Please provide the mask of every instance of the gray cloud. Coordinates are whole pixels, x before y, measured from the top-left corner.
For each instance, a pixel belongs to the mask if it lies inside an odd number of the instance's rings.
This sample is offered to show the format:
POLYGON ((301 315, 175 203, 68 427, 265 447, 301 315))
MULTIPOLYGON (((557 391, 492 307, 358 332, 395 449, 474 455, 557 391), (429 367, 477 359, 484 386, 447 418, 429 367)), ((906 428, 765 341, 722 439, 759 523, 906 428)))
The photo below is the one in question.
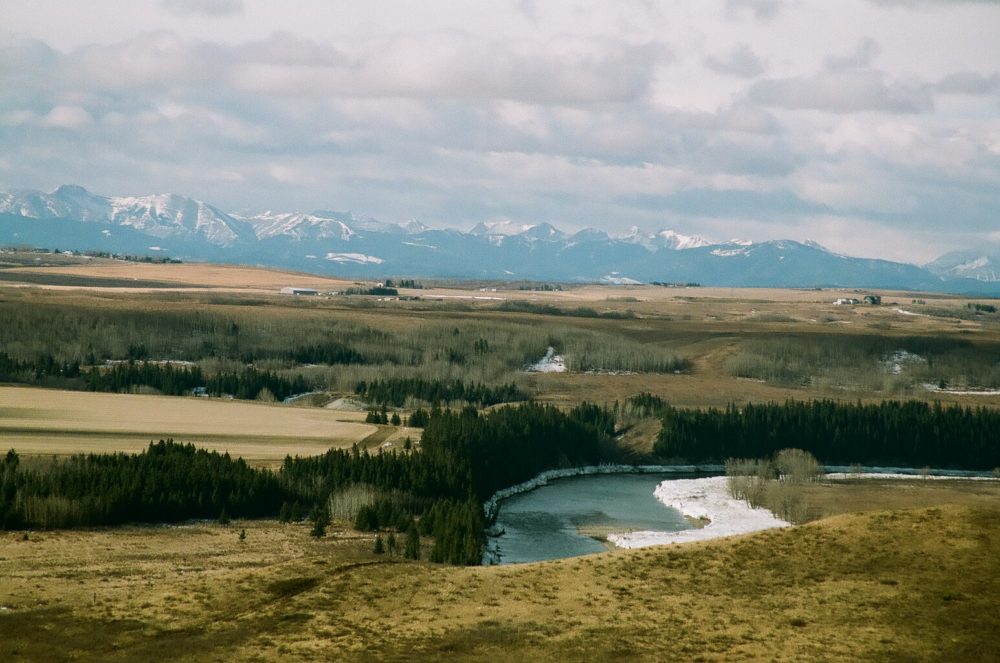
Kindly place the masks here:
POLYGON ((749 13, 759 20, 766 20, 774 18, 783 9, 785 4, 783 0, 726 0, 726 7, 730 15, 737 15, 749 13))
POLYGON ((710 69, 722 74, 746 78, 750 78, 760 75, 765 71, 762 61, 747 44, 741 44, 721 57, 711 56, 705 59, 704 63, 710 69))
POLYGON ((243 0, 161 0, 161 6, 168 11, 175 14, 182 15, 225 16, 241 13, 246 9, 243 0))
POLYGON ((854 70, 832 71, 828 70, 809 76, 775 79, 767 79, 756 82, 747 90, 747 98, 753 103, 774 108, 819 110, 834 113, 850 113, 868 111, 877 111, 893 113, 917 113, 931 110, 934 104, 926 86, 911 86, 893 81, 887 74, 873 70, 854 70))
POLYGON ((988 76, 975 72, 955 72, 940 80, 934 88, 939 92, 951 94, 980 95, 986 95, 1000 93, 1000 72, 996 72, 988 76))

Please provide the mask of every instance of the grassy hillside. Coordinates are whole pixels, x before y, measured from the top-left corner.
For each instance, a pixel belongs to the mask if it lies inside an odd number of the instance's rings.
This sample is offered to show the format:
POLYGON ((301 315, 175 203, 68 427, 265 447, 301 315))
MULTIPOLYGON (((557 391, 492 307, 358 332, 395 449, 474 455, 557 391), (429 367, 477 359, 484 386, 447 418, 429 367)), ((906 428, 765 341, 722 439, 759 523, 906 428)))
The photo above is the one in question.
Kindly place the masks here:
POLYGON ((310 540, 305 527, 267 522, 32 534, 29 542, 4 534, 0 572, 0 658, 7 660, 368 660, 671 660, 996 660, 1000 655, 1000 507, 993 505, 952 505, 838 516, 802 527, 692 545, 631 551, 513 567, 452 568, 373 557, 369 538, 347 533, 318 542, 310 540))

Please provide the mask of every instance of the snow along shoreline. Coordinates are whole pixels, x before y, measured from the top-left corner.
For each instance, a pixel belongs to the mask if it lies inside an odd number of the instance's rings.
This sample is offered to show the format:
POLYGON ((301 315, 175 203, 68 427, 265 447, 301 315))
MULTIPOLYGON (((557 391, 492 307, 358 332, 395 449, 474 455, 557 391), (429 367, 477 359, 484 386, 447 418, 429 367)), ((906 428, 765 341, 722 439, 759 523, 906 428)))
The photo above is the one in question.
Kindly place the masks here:
MULTIPOLYGON (((699 541, 792 526, 765 508, 752 509, 745 501, 732 498, 728 493, 723 465, 626 465, 616 464, 549 470, 528 481, 498 491, 483 505, 487 522, 494 523, 501 500, 544 486, 557 479, 588 475, 628 473, 714 473, 720 476, 690 479, 665 479, 654 489, 654 496, 667 507, 675 509, 686 517, 709 521, 704 527, 671 532, 643 530, 620 534, 609 534, 606 539, 617 548, 632 549, 658 545, 699 541)), ((908 479, 923 478, 938 479, 999 480, 990 473, 983 472, 889 467, 871 467, 851 468, 843 466, 830 466, 823 479, 908 479)))
POLYGON ((666 506, 677 510, 688 518, 709 520, 705 527, 672 532, 656 531, 639 531, 623 534, 609 534, 607 539, 617 547, 629 549, 673 543, 684 543, 791 526, 789 522, 782 520, 764 508, 751 509, 745 501, 730 497, 727 490, 727 476, 695 479, 674 479, 661 482, 654 491, 656 498, 666 506))

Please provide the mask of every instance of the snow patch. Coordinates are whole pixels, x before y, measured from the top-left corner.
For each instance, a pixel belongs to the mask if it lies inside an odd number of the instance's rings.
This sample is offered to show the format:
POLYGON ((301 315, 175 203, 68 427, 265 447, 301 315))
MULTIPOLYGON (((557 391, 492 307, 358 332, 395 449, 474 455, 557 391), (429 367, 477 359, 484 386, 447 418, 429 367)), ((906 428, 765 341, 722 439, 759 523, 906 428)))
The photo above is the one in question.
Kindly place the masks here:
POLYGON ((610 534, 607 539, 619 548, 636 548, 673 543, 680 543, 704 540, 790 526, 788 522, 778 518, 766 509, 752 509, 742 500, 737 500, 729 496, 727 489, 727 477, 722 476, 706 478, 666 480, 657 487, 654 494, 660 502, 690 518, 710 520, 709 524, 702 528, 684 530, 676 532, 640 531, 624 534, 610 534))
POLYGON ((925 358, 915 353, 911 353, 904 349, 901 349, 894 352, 881 362, 885 370, 892 375, 898 375, 902 373, 905 364, 916 364, 928 362, 925 358))
POLYGON ((558 373, 562 373, 567 371, 565 360, 561 355, 556 355, 554 348, 549 346, 545 356, 527 369, 529 372, 558 373))
POLYGON ((636 280, 628 277, 622 276, 617 272, 613 272, 610 274, 602 276, 599 280, 600 283, 610 285, 641 285, 641 281, 636 280))
POLYGON ((365 255, 360 253, 341 253, 329 252, 325 255, 325 259, 331 261, 339 263, 370 264, 383 264, 384 260, 378 257, 365 255))
POLYGON ((981 389, 977 390, 969 389, 962 390, 960 389, 942 388, 938 385, 931 383, 926 383, 922 386, 928 391, 939 393, 958 395, 989 396, 1000 395, 1000 390, 992 389, 981 389))
POLYGON ((730 257, 740 255, 748 255, 748 250, 745 248, 741 248, 737 249, 715 249, 711 251, 712 255, 723 257, 730 257))

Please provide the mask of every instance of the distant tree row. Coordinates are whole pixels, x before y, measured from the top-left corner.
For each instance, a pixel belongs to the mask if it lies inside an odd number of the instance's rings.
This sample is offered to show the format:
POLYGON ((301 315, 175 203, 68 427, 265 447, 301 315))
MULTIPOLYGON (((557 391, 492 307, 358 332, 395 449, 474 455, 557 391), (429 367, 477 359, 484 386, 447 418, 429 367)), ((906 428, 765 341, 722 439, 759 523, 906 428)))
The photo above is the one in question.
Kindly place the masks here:
POLYGON ((987 470, 1000 466, 1000 410, 910 402, 887 401, 877 404, 855 404, 826 401, 801 402, 790 401, 783 404, 746 405, 742 408, 732 405, 725 409, 683 410, 667 407, 663 414, 663 428, 653 449, 660 457, 696 461, 721 461, 731 457, 750 458, 766 457, 783 448, 797 448, 810 452, 825 463, 860 463, 918 467, 927 466, 976 470, 987 470))
POLYGON ((386 288, 397 288, 420 289, 424 289, 424 285, 412 279, 390 279, 385 279, 384 286, 386 288))
POLYGON ((254 517, 271 515, 282 500, 283 491, 276 476, 249 467, 243 460, 168 441, 159 441, 139 454, 78 455, 38 469, 20 468, 18 455, 13 450, 5 457, 0 474, 0 518, 4 528, 36 527, 55 528, 120 524, 131 522, 170 522, 194 518, 216 518, 224 511, 233 516, 254 517))
POLYGON ((293 395, 307 392, 309 388, 301 375, 290 379, 268 371, 262 371, 252 367, 246 367, 237 371, 223 371, 206 377, 198 366, 180 366, 150 362, 129 362, 113 364, 110 368, 94 368, 84 374, 86 388, 91 391, 114 392, 124 392, 138 386, 150 387, 166 395, 180 395, 188 393, 197 388, 204 388, 206 394, 217 396, 230 395, 238 399, 252 400, 269 393, 275 400, 282 400, 293 395))
POLYGON ((379 405, 392 405, 396 407, 402 407, 410 397, 433 404, 442 404, 452 402, 465 402, 485 406, 495 405, 499 403, 525 401, 529 399, 528 394, 512 383, 495 387, 478 384, 467 384, 460 380, 445 381, 416 378, 395 378, 368 382, 362 381, 355 387, 355 393, 371 403, 379 405))
POLYGON ((348 288, 343 291, 343 294, 348 295, 386 296, 398 296, 398 291, 395 287, 379 286, 367 287, 369 288, 355 287, 348 288))

